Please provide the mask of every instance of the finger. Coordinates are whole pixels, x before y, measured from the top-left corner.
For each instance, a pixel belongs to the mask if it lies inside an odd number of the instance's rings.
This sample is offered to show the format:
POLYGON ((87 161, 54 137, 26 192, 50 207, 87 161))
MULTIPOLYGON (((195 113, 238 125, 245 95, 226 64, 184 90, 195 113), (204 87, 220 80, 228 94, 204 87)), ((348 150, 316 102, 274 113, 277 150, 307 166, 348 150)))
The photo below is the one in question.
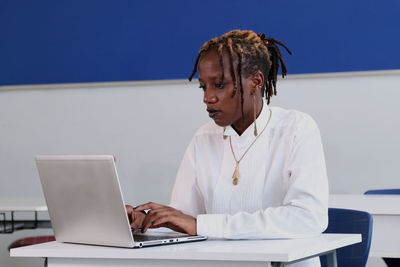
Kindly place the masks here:
POLYGON ((141 223, 143 220, 145 215, 139 212, 137 212, 133 210, 129 213, 128 214, 129 222, 132 223, 134 223, 141 224, 141 223))
POLYGON ((158 227, 154 227, 154 223, 156 222, 153 221, 149 223, 150 224, 144 225, 142 227, 142 228, 141 232, 144 233, 150 228, 153 227, 151 228, 156 228, 158 227))
POLYGON ((165 216, 161 216, 156 219, 155 220, 151 222, 151 226, 149 227, 154 227, 158 226, 162 224, 166 224, 171 223, 173 224, 174 220, 173 217, 175 216, 167 215, 163 215, 165 216))
POLYGON ((133 210, 137 211, 152 210, 162 208, 166 206, 157 203, 149 202, 150 203, 143 204, 133 208, 135 209, 133 210))
POLYGON ((129 212, 133 211, 134 208, 130 205, 125 205, 126 211, 128 212, 129 210, 129 212))
POLYGON ((162 227, 169 228, 168 225, 170 224, 166 223, 162 223, 160 224, 156 225, 152 225, 148 228, 150 229, 155 228, 161 228, 162 227))
POLYGON ((130 222, 134 221, 133 220, 132 215, 133 211, 134 211, 132 206, 128 205, 125 205, 126 210, 129 221, 130 222))
POLYGON ((144 219, 145 215, 138 212, 133 211, 131 214, 130 225, 131 227, 136 229, 140 227, 141 227, 142 223, 144 219))
MULTIPOLYGON (((146 217, 142 224, 143 228, 143 232, 146 232, 148 228, 157 228, 156 226, 161 224, 166 223, 176 224, 179 219, 179 212, 178 212, 174 209, 169 208, 167 209, 159 210, 148 215, 146 217)), ((157 226, 160 227, 162 226, 157 226)))
POLYGON ((136 223, 131 223, 130 226, 132 229, 133 230, 135 231, 136 230, 142 227, 136 223))
POLYGON ((140 212, 134 211, 131 214, 131 222, 130 220, 131 227, 137 228, 141 227, 144 220, 146 216, 146 215, 140 212))
POLYGON ((155 228, 164 226, 171 229, 175 231, 182 232, 192 235, 196 235, 197 233, 196 223, 196 219, 191 216, 186 215, 178 211, 175 212, 164 215, 166 216, 158 216, 158 218, 153 221, 151 226, 149 227, 151 228, 155 228))
POLYGON ((165 207, 167 206, 162 205, 157 203, 149 202, 150 203, 143 204, 138 206, 134 208, 135 211, 139 211, 151 209, 155 209, 165 207))
POLYGON ((145 217, 142 224, 144 228, 145 227, 152 224, 157 218, 170 215, 176 213, 176 210, 168 207, 164 207, 159 209, 153 210, 151 210, 145 217))
POLYGON ((174 215, 165 215, 167 216, 160 217, 154 221, 149 226, 144 228, 145 232, 146 231, 150 228, 156 228, 165 227, 173 230, 179 232, 186 233, 186 232, 179 224, 179 217, 178 217, 174 215))

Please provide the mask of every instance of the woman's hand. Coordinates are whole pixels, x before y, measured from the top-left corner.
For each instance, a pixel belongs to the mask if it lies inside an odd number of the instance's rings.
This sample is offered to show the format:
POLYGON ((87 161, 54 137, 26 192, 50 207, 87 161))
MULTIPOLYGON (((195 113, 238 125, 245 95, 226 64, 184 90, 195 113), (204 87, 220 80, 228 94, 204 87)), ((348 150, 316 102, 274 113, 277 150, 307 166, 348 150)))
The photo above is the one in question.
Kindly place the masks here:
POLYGON ((137 230, 141 228, 142 228, 143 222, 146 216, 145 214, 139 211, 136 211, 133 207, 129 205, 125 205, 126 211, 129 219, 130 225, 133 230, 137 230))
POLYGON ((147 232, 148 228, 153 228, 166 227, 171 229, 175 231, 186 233, 190 235, 197 235, 197 226, 196 219, 191 216, 185 214, 171 207, 155 203, 150 202, 136 207, 135 211, 138 212, 145 210, 149 210, 142 224, 143 228, 143 232, 147 232))

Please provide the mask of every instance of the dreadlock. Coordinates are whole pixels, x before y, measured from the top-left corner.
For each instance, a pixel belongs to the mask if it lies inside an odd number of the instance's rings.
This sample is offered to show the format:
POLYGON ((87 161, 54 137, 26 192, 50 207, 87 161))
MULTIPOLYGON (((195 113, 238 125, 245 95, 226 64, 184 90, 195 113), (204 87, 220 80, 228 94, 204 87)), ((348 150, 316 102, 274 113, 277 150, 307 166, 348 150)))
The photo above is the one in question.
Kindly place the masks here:
MULTIPOLYGON (((264 33, 257 34, 252 31, 233 30, 221 36, 214 38, 204 44, 201 48, 196 59, 192 73, 189 79, 190 82, 197 71, 199 61, 202 55, 215 48, 219 57, 219 61, 222 70, 224 69, 223 62, 223 52, 226 51, 228 53, 230 62, 230 69, 234 85, 234 90, 232 97, 236 94, 238 81, 241 95, 241 105, 242 119, 245 120, 243 108, 243 94, 242 75, 246 78, 260 70, 264 74, 265 80, 261 90, 262 94, 266 99, 269 105, 271 96, 277 94, 276 88, 277 76, 280 64, 281 65, 282 77, 285 77, 287 70, 285 63, 278 45, 283 46, 291 56, 292 53, 283 43, 270 37, 266 37, 264 33), (235 73, 234 62, 234 55, 238 60, 235 73)), ((224 83, 224 71, 222 71, 221 83, 224 83)))

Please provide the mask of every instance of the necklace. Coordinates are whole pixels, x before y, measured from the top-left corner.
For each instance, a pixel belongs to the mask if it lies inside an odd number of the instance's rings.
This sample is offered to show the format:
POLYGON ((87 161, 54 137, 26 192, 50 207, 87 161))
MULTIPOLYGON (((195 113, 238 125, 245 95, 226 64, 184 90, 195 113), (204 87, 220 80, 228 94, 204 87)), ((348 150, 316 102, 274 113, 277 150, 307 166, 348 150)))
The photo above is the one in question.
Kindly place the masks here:
POLYGON ((231 139, 231 136, 229 136, 230 147, 235 161, 236 163, 235 169, 232 176, 233 182, 232 180, 233 185, 237 185, 239 181, 239 165, 240 161, 241 161, 252 146, 262 134, 264 132, 268 125, 272 115, 272 111, 273 110, 269 109, 270 113, 268 120, 266 124, 260 134, 257 135, 254 140, 248 147, 240 158, 241 159, 237 160, 236 156, 233 150, 231 139))

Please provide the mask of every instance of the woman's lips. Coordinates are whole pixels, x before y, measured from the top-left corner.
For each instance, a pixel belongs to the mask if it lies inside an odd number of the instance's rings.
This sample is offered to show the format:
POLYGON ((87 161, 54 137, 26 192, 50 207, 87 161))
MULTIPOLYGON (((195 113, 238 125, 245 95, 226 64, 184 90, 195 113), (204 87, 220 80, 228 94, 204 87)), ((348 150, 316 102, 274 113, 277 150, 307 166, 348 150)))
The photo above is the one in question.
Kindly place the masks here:
POLYGON ((209 112, 209 117, 215 119, 220 113, 220 111, 212 109, 207 109, 208 114, 209 112))

